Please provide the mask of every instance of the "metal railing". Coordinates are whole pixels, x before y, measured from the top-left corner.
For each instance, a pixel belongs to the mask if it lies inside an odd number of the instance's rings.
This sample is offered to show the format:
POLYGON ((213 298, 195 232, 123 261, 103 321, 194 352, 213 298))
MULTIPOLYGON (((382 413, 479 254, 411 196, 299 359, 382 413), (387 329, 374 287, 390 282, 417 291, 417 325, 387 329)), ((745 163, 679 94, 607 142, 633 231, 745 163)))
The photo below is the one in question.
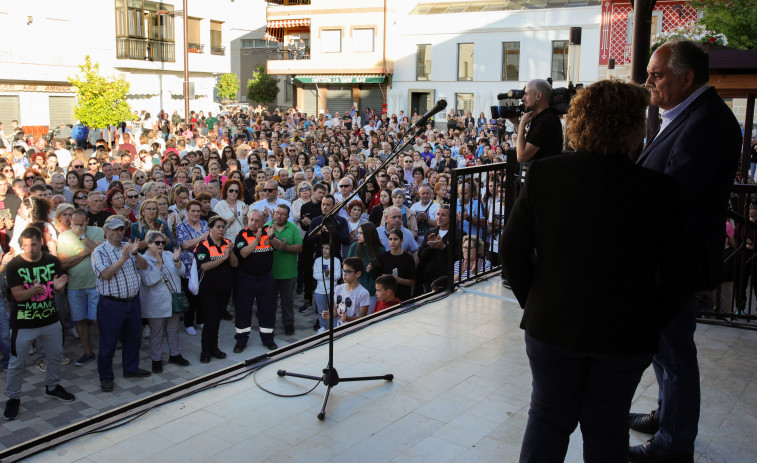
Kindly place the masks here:
POLYGON ((211 54, 214 55, 225 55, 225 46, 211 46, 211 54))
POLYGON ((127 38, 117 37, 117 59, 135 59, 168 62, 175 62, 175 44, 172 42, 164 42, 150 39, 132 38, 127 38))
POLYGON ((204 44, 198 43, 187 43, 187 49, 188 53, 203 53, 204 51, 204 44))

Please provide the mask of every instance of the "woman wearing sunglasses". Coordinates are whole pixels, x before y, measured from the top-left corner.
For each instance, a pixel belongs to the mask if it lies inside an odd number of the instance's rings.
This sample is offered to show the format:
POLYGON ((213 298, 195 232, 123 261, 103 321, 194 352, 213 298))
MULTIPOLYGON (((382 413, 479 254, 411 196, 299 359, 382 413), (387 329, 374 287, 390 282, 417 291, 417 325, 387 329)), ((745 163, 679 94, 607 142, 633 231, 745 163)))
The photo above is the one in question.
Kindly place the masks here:
POLYGON ((5 178, 9 184, 12 183, 15 178, 14 171, 12 167, 12 166, 5 164, 2 168, 2 174, 5 178))
POLYGON ((223 200, 218 202, 213 211, 226 221, 225 237, 230 240, 234 240, 239 231, 246 227, 247 222, 248 206, 239 198, 243 198, 243 188, 242 183, 236 180, 229 180, 224 183, 221 193, 223 200))

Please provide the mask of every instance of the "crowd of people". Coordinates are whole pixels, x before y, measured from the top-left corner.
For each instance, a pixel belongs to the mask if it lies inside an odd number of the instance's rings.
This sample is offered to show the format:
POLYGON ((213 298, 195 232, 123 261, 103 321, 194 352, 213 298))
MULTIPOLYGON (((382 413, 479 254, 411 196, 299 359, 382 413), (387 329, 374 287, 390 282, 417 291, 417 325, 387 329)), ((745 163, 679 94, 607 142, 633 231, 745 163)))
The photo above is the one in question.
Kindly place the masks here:
MULTIPOLYGON (((61 353, 62 336, 69 333, 80 340, 81 354, 73 363, 80 367, 96 359, 102 391, 114 390, 113 359, 120 342, 124 377, 142 377, 163 372, 164 343, 168 345, 168 362, 185 367, 191 362, 182 355, 180 334, 201 335, 201 352, 185 356, 205 362, 226 357, 224 345, 242 353, 254 328, 267 349, 277 349, 273 330, 279 317, 285 334, 294 335, 294 317, 312 317, 314 331, 329 327, 329 300, 334 303, 333 325, 346 323, 427 292, 445 280, 454 261, 454 278, 466 279, 488 270, 497 256, 490 239, 501 226, 504 168, 487 176, 462 179, 457 204, 450 204, 451 168, 504 161, 506 149, 485 121, 470 126, 450 124, 446 131, 428 125, 384 168, 382 163, 411 132, 417 116, 377 114, 369 110, 307 116, 293 108, 286 111, 230 111, 220 115, 193 113, 189 121, 161 112, 155 119, 146 113, 107 131, 77 125, 56 132, 68 138, 33 137, 14 121, 7 135, 0 129, 4 153, 0 157, 0 242, 7 285, 0 314, 0 352, 9 376, 5 417, 12 420, 18 414, 21 379, 28 355, 37 351, 37 367, 46 371, 48 391, 63 400, 75 400, 60 384, 60 365, 72 362, 61 353), (234 320, 235 340, 218 340, 221 321, 234 320), (138 367, 143 337, 147 337, 152 369, 138 367), (339 206, 335 227, 322 227, 323 216, 339 206), (305 305, 294 307, 294 294, 302 294, 305 305), (457 232, 450 231, 451 214, 456 214, 457 232), (361 194, 352 193, 367 182, 361 194)), ((465 119, 462 113, 451 113, 450 120, 465 119)))

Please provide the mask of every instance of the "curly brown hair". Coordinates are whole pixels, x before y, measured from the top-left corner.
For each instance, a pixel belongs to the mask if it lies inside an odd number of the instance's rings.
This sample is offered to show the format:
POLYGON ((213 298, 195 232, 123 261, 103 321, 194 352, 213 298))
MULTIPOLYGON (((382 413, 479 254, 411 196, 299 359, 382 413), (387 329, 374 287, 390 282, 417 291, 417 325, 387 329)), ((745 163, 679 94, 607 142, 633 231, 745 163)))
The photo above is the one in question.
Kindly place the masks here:
POLYGON ((650 98, 649 91, 642 86, 614 79, 599 81, 579 91, 572 100, 567 117, 568 122, 566 132, 572 147, 578 151, 606 154, 616 152, 631 154, 640 148, 644 138, 646 121, 645 114, 650 98))

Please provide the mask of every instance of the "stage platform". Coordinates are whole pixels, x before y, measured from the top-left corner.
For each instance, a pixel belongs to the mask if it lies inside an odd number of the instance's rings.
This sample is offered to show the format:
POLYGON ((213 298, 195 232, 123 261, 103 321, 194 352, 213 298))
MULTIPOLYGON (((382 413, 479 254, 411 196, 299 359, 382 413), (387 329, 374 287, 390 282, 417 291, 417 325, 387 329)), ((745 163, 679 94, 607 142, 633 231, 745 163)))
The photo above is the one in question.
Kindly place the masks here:
MULTIPOLYGON (((517 327, 522 313, 510 292, 501 286, 499 278, 492 278, 438 301, 369 326, 336 341, 335 365, 341 377, 394 373, 394 382, 379 381, 338 384, 330 397, 324 422, 316 418, 326 388, 322 384, 309 394, 294 398, 276 397, 261 390, 250 376, 153 409, 140 417, 109 431, 82 437, 25 460, 37 462, 193 462, 413 462, 514 462, 517 458, 527 418, 531 379, 524 346, 524 333, 517 327)), ((757 332, 699 324, 697 334, 702 375, 702 414, 695 458, 698 462, 757 462, 757 332)), ((327 346, 321 346, 271 364, 256 373, 256 379, 263 387, 285 395, 308 391, 314 382, 277 376, 278 369, 319 376, 327 361, 327 346)), ((634 399, 634 411, 647 411, 655 407, 657 388, 651 368, 645 373, 634 399)), ((573 434, 566 462, 582 461, 580 431, 573 434)), ((643 443, 645 436, 631 432, 631 444, 643 443)))

